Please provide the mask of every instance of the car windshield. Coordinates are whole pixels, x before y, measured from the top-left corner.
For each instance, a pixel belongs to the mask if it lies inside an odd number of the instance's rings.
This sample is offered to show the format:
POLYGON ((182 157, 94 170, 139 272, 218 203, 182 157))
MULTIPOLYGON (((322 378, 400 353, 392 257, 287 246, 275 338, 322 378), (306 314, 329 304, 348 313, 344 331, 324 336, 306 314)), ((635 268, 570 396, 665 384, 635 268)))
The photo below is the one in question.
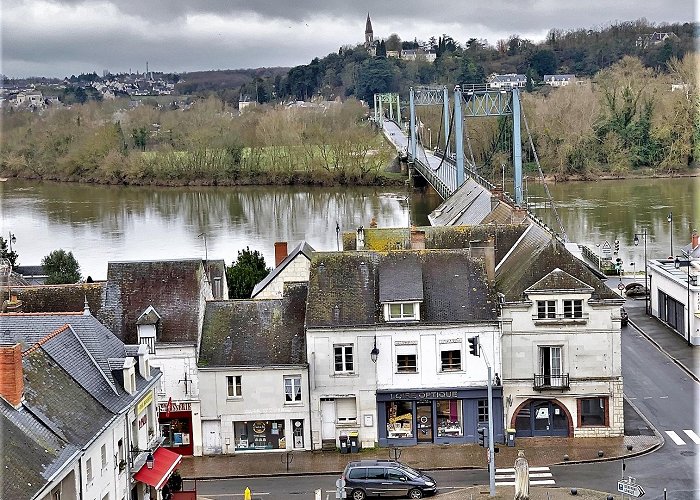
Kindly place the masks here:
POLYGON ((409 475, 412 479, 417 478, 422 476, 422 474, 418 471, 408 466, 403 464, 399 464, 400 468, 409 475))

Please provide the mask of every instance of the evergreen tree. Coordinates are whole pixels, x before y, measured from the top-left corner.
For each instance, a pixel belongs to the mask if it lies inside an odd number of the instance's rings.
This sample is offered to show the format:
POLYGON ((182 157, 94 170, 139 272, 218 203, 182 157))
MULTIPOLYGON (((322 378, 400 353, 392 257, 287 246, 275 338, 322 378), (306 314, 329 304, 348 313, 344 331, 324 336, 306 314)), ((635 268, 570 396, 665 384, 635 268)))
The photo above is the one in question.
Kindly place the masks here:
POLYGON ((61 248, 53 251, 42 259, 41 263, 47 275, 46 284, 66 284, 79 282, 81 278, 80 267, 72 252, 67 252, 61 248))
POLYGON ((239 250, 236 262, 226 269, 226 275, 230 298, 235 299, 249 299, 256 284, 266 277, 272 269, 266 267, 264 258, 258 250, 252 251, 247 246, 245 250, 239 250))

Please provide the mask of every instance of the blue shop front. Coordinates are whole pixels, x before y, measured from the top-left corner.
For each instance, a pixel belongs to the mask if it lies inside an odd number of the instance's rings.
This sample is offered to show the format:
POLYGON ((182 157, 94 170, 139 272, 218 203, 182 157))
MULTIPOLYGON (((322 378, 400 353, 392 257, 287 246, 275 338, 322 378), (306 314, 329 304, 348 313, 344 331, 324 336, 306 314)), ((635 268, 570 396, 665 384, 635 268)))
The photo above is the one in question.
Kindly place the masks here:
MULTIPOLYGON (((408 446, 424 443, 446 444, 453 443, 471 443, 477 441, 477 427, 488 427, 487 387, 463 388, 377 391, 378 438, 380 447, 408 446)), ((493 387, 493 406, 494 440, 500 443, 504 440, 502 386, 493 387)))

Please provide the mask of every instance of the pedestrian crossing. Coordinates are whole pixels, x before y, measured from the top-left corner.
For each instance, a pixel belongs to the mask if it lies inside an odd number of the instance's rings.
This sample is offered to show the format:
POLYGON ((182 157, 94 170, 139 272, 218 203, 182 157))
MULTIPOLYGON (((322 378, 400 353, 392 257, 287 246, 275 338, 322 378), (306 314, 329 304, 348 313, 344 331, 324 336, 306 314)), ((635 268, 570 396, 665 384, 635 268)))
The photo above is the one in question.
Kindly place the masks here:
MULTIPOLYGON (((552 486, 556 484, 549 467, 530 467, 529 470, 530 486, 552 486)), ((496 486, 515 486, 515 472, 514 468, 497 468, 495 472, 495 482, 496 486)))
POLYGON ((665 431, 669 438, 677 445, 681 446, 689 444, 700 444, 700 436, 692 430, 685 430, 681 431, 686 435, 683 437, 676 432, 671 430, 672 431, 665 431))

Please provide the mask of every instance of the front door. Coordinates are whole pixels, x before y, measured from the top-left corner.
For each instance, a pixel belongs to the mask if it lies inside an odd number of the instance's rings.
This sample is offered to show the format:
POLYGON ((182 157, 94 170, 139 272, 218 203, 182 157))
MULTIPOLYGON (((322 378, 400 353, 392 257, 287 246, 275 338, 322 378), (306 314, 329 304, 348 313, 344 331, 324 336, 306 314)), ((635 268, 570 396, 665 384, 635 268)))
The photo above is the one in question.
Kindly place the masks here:
POLYGON ((433 442, 433 431, 432 410, 433 406, 431 402, 426 403, 417 403, 416 410, 416 415, 417 437, 418 442, 433 442))
POLYGON ((516 418, 516 436, 526 437, 539 436, 569 436, 569 426, 568 417, 564 409, 557 401, 551 400, 536 400, 530 402, 521 408, 516 418))
POLYGON ((335 431, 336 409, 335 400, 321 400, 322 436, 322 440, 336 440, 335 431))

